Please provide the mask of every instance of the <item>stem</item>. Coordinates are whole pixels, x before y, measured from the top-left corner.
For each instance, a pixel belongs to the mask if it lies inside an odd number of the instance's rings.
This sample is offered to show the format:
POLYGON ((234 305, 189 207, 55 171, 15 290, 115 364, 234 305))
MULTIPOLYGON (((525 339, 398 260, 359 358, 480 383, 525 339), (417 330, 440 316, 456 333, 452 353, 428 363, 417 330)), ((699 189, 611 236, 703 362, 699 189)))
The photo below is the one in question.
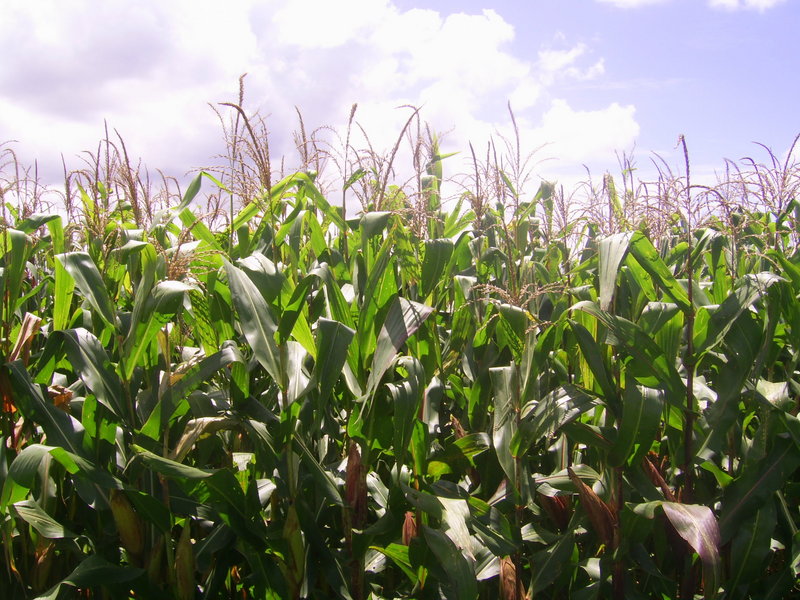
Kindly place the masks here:
POLYGON ((692 222, 691 199, 690 170, 688 152, 684 136, 680 135, 680 142, 684 151, 686 180, 687 252, 686 266, 687 272, 687 289, 689 308, 686 317, 686 327, 687 345, 685 363, 687 374, 686 397, 686 407, 684 429, 684 452, 683 469, 685 478, 681 500, 686 503, 690 502, 693 494, 693 441, 692 436, 694 424, 693 379, 694 381, 695 360, 693 342, 695 315, 693 300, 692 237, 692 222))
POLYGON ((624 600, 625 596, 625 564, 620 555, 619 549, 622 537, 620 522, 620 516, 624 505, 623 498, 623 470, 621 466, 614 469, 614 499, 613 508, 614 517, 613 526, 613 546, 612 550, 614 557, 612 576, 612 592, 614 600, 624 600))
MULTIPOLYGON (((521 534, 523 519, 524 506, 522 496, 522 457, 516 455, 514 465, 514 473, 515 479, 514 483, 515 503, 515 522, 516 530, 521 534)), ((520 374, 516 376, 515 413, 516 427, 519 432, 521 420, 521 411, 520 400, 522 393, 520 386, 520 374)), ((513 561, 515 568, 515 590, 519 590, 522 588, 521 577, 521 550, 517 550, 514 554, 513 561)))
POLYGON ((347 163, 350 146, 350 139, 353 120, 357 109, 357 103, 354 103, 351 108, 347 129, 345 145, 345 151, 343 164, 342 209, 342 219, 344 226, 341 232, 341 251, 345 264, 348 260, 347 226, 346 221, 346 194, 347 190, 345 186, 348 180, 347 171, 347 163))

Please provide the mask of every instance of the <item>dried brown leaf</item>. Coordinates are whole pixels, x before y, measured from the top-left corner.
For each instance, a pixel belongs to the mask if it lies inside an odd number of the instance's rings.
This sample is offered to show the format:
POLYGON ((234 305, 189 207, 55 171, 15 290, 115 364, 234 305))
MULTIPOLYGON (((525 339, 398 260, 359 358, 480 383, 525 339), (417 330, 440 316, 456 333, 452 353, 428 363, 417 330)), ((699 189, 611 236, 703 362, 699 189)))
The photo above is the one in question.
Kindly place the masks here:
POLYGON ((525 600, 526 597, 524 587, 520 578, 518 578, 516 566, 511 557, 507 556, 500 559, 500 574, 499 578, 500 584, 500 598, 503 600, 525 600))
POLYGON ((591 524, 603 543, 609 548, 613 548, 615 519, 611 510, 605 502, 597 496, 593 489, 584 483, 574 472, 571 468, 567 468, 570 481, 576 486, 581 502, 589 517, 591 524))

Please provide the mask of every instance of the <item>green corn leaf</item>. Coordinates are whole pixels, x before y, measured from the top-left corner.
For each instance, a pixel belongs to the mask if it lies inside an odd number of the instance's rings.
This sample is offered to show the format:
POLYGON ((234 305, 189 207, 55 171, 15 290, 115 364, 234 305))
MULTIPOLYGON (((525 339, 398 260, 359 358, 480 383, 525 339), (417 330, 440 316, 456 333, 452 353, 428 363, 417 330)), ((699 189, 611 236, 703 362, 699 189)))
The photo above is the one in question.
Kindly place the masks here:
POLYGON ((116 327, 116 312, 109 296, 105 282, 91 257, 86 252, 70 252, 56 255, 56 259, 62 264, 74 281, 77 288, 83 296, 106 323, 112 327, 116 327))
POLYGON ((415 421, 417 416, 424 389, 420 380, 415 374, 424 374, 421 364, 415 359, 408 358, 405 363, 412 372, 410 376, 398 382, 387 385, 392 400, 394 412, 392 420, 393 428, 393 445, 398 464, 405 464, 405 459, 411 439, 415 421))
POLYGON ((386 228, 393 213, 386 211, 372 211, 374 212, 369 212, 362 216, 360 224, 364 237, 367 239, 381 234, 386 228))
POLYGON ((422 264, 421 297, 425 299, 442 280, 442 276, 448 264, 453 253, 454 245, 451 239, 425 240, 425 252, 422 264))
MULTIPOLYGON (((477 537, 494 555, 499 557, 511 555, 519 549, 520 536, 504 514, 492 505, 487 510, 485 514, 477 518, 472 518, 471 523, 477 537)), ((471 503, 475 498, 470 498, 471 503)))
POLYGON ((303 463, 309 470, 319 489, 331 503, 337 506, 344 506, 344 502, 338 487, 331 473, 325 469, 311 452, 306 444, 301 440, 299 436, 294 436, 292 440, 292 444, 300 456, 303 463))
POLYGON ((281 272, 276 264, 259 252, 256 252, 251 255, 238 261, 239 268, 248 276, 265 300, 271 304, 281 297, 284 289, 290 289, 285 275, 281 272))
MULTIPOLYGON (((282 306, 282 312, 278 328, 278 343, 284 343, 295 328, 299 318, 306 323, 307 328, 307 322, 302 314, 302 310, 306 303, 306 298, 310 293, 314 285, 319 283, 322 278, 318 269, 314 269, 300 281, 294 289, 288 302, 282 306)), ((312 344, 311 354, 316 353, 316 349, 312 344)))
POLYGON ((486 451, 490 446, 489 436, 484 432, 468 434, 448 445, 441 451, 435 454, 428 462, 427 471, 430 476, 439 477, 446 474, 463 472, 473 463, 472 458, 486 451))
POLYGON ((125 494, 131 502, 139 515, 149 523, 151 523, 162 533, 168 533, 172 525, 171 520, 172 515, 169 509, 160 499, 156 498, 149 494, 135 489, 124 489, 125 494))
MULTIPOLYGON (((376 320, 381 312, 397 295, 397 287, 393 270, 393 258, 391 252, 392 246, 391 239, 385 240, 370 266, 366 283, 363 287, 363 301, 355 329, 357 342, 355 347, 359 352, 362 364, 366 364, 366 359, 375 352, 376 344, 376 320)), ((341 322, 349 325, 345 320, 341 322)), ((364 264, 366 269, 366 260, 364 264)))
POLYGON ((190 487, 190 493, 201 501, 208 501, 220 515, 223 521, 244 541, 256 548, 265 548, 267 544, 267 531, 263 520, 258 513, 248 510, 245 494, 239 481, 230 469, 219 469, 206 478, 202 478, 190 487))
MULTIPOLYGON (((27 262, 32 249, 31 239, 23 232, 15 229, 8 229, 0 234, 5 239, 2 248, 8 250, 3 259, 3 269, 1 278, 3 297, 9 300, 11 309, 15 309, 18 304, 23 288, 23 283, 27 262)), ((12 315, 4 314, 4 318, 10 319, 12 315)))
POLYGON ((66 354, 76 373, 92 393, 97 397, 98 401, 120 419, 131 417, 124 401, 125 396, 119 378, 112 368, 110 359, 99 340, 92 334, 84 328, 65 330, 60 334, 66 354))
POLYGON ((423 537, 447 576, 447 580, 441 583, 449 590, 448 596, 457 600, 478 599, 478 590, 476 577, 472 566, 464 555, 447 535, 422 524, 421 528, 423 537))
POLYGON ((563 428, 577 419, 584 413, 595 407, 597 403, 597 399, 572 385, 566 384, 549 393, 539 403, 528 403, 522 408, 518 434, 512 438, 510 449, 513 455, 519 457, 524 456, 531 444, 538 440, 550 438, 563 428))
POLYGON ((319 400, 322 404, 327 401, 341 375, 348 356, 349 348, 355 335, 355 331, 338 321, 322 318, 317 321, 317 357, 312 374, 312 380, 315 384, 319 392, 319 400))
POLYGON ((533 557, 533 570, 534 574, 528 589, 528 596, 533 597, 552 583, 561 573, 573 552, 574 544, 574 534, 570 532, 563 536, 557 542, 546 549, 536 553, 533 557))
POLYGON ((640 232, 635 232, 630 240, 629 249, 631 253, 644 270, 651 276, 654 281, 672 301, 676 303, 683 312, 687 313, 692 310, 686 290, 675 278, 673 274, 664 262, 658 252, 649 240, 640 232))
POLYGON ((422 324, 433 312, 433 308, 397 296, 389 309, 377 339, 376 348, 372 362, 372 367, 367 385, 368 395, 374 393, 380 381, 407 340, 420 328, 422 324))
POLYGON ((256 358, 282 390, 286 383, 280 359, 280 351, 276 342, 275 337, 277 326, 271 310, 252 280, 241 270, 226 261, 225 267, 232 295, 232 299, 238 315, 243 334, 252 348, 256 358))
POLYGON ((746 468, 743 473, 728 485, 723 496, 720 524, 723 542, 727 542, 735 533, 743 521, 761 509, 767 502, 771 502, 773 494, 784 485, 800 464, 800 448, 791 440, 777 436, 770 451, 762 460, 746 468))
POLYGON ((623 407, 622 418, 617 439, 608 456, 609 466, 620 466, 626 462, 632 465, 638 465, 642 458, 648 451, 655 439, 660 425, 663 408, 663 393, 658 390, 634 385, 630 385, 626 388, 623 398, 623 407))
POLYGON ((739 281, 734 293, 727 298, 712 313, 706 329, 695 331, 695 344, 698 357, 713 348, 725 337, 738 317, 764 295, 771 286, 784 280, 780 277, 772 273, 765 272, 753 275, 747 275, 739 281))
POLYGON ((194 364, 185 371, 181 373, 173 375, 174 380, 166 387, 160 400, 152 409, 141 429, 140 433, 155 440, 159 440, 166 424, 172 420, 177 410, 182 406, 181 401, 194 390, 210 379, 214 374, 223 369, 230 366, 233 374, 237 365, 243 367, 244 360, 237 348, 232 342, 225 342, 219 351, 194 364))
POLYGON ((88 459, 70 452, 59 446, 49 446, 38 444, 31 444, 23 449, 11 464, 0 500, 0 507, 5 507, 27 497, 28 491, 33 488, 38 477, 42 462, 49 455, 64 467, 68 473, 90 482, 104 489, 121 489, 122 485, 120 481, 88 459))
POLYGON ((311 382, 310 376, 307 373, 304 364, 308 354, 301 344, 291 340, 280 346, 280 350, 282 355, 282 364, 287 374, 287 384, 285 389, 287 402, 291 403, 295 402, 301 398, 308 392, 311 382))
MULTIPOLYGON (((346 224, 342 218, 340 210, 332 206, 318 188, 312 177, 307 172, 297 172, 291 176, 296 181, 302 184, 304 193, 323 214, 325 218, 329 220, 341 231, 345 230, 346 224)), ((349 178, 350 186, 354 183, 353 177, 357 171, 349 178)))
POLYGON ((139 457, 146 466, 156 472, 168 477, 184 481, 200 479, 205 479, 211 477, 216 471, 208 469, 201 469, 180 463, 157 455, 136 444, 132 444, 131 448, 139 457))
POLYGON ((127 381, 131 378, 136 367, 142 366, 150 345, 162 327, 171 321, 182 306, 185 294, 195 288, 179 281, 167 280, 158 283, 153 288, 139 316, 139 320, 131 325, 131 331, 125 342, 126 357, 123 376, 127 381))
POLYGON ((17 406, 24 416, 33 420, 41 426, 47 436, 49 444, 58 446, 78 456, 85 456, 83 441, 85 431, 83 427, 74 417, 45 400, 41 386, 34 384, 21 361, 15 361, 6 364, 16 396, 17 406))
POLYGON ((492 426, 492 443, 499 462, 509 482, 516 482, 517 471, 513 453, 516 448, 518 457, 523 451, 521 442, 512 447, 512 442, 517 434, 517 425, 516 418, 518 414, 519 401, 518 392, 519 388, 516 369, 513 365, 506 367, 499 367, 490 369, 495 401, 494 419, 492 426))
MULTIPOLYGON (((49 227, 52 222, 56 220, 61 220, 61 216, 57 214, 48 214, 39 213, 37 214, 33 214, 19 222, 15 228, 20 231, 26 234, 31 234, 41 227, 45 225, 49 227)), ((63 251, 54 247, 55 252, 59 252, 63 251)))
POLYGON ((670 402, 679 403, 681 398, 685 395, 685 386, 675 368, 674 364, 668 361, 661 348, 635 323, 600 310, 595 303, 584 301, 572 306, 573 310, 582 310, 592 315, 608 328, 610 336, 607 343, 621 347, 636 360, 637 376, 641 384, 649 387, 664 386, 669 393, 668 398, 670 402))
POLYGON ((771 542, 777 521, 775 502, 766 501, 762 506, 750 519, 738 524, 731 545, 731 561, 729 581, 725 588, 734 591, 762 578, 764 573, 765 564, 771 551, 771 542))
POLYGON ((419 578, 410 561, 409 556, 409 547, 400 544, 392 543, 385 547, 372 546, 371 548, 379 552, 392 560, 406 575, 413 584, 417 583, 419 578))
MULTIPOLYGON (((52 316, 53 322, 53 330, 65 329, 68 325, 75 282, 66 270, 62 262, 58 260, 54 261, 53 312, 52 316)), ((57 216, 47 222, 52 242, 54 254, 61 254, 66 251, 65 236, 62 218, 57 216)))
POLYGON ((66 528, 43 510, 37 503, 31 500, 14 503, 13 507, 18 516, 34 528, 41 536, 51 539, 74 538, 78 536, 66 528))
POLYGON ((366 170, 362 168, 358 168, 352 172, 345 182, 343 186, 343 191, 345 191, 351 187, 360 180, 367 174, 366 170))
POLYGON ((116 593, 127 594, 127 584, 144 575, 145 570, 129 566, 122 567, 114 564, 97 554, 92 554, 86 558, 66 577, 44 595, 39 596, 34 600, 55 600, 60 597, 63 585, 77 588, 92 589, 112 588, 117 586, 116 593))
POLYGON ((223 430, 231 430, 236 428, 239 424, 238 420, 222 416, 209 416, 192 419, 188 421, 182 435, 169 455, 170 459, 181 463, 183 460, 201 436, 205 436, 223 430))
MULTIPOLYGON (((177 214, 184 226, 190 230, 195 239, 199 240, 205 244, 206 248, 217 252, 222 252, 223 250, 219 243, 217 238, 203 221, 200 219, 187 207, 180 210, 177 214)), ((219 260, 213 257, 219 256, 209 252, 209 259, 215 262, 219 260)))
POLYGON ((575 321, 569 320, 570 327, 578 342, 583 357, 602 392, 605 400, 615 413, 619 413, 620 408, 619 393, 607 368, 603 359, 603 353, 600 346, 594 339, 590 332, 582 325, 575 321))
POLYGON ((602 310, 608 310, 612 303, 616 288, 616 280, 620 265, 628 249, 632 234, 627 232, 613 235, 598 241, 599 269, 599 302, 602 310))

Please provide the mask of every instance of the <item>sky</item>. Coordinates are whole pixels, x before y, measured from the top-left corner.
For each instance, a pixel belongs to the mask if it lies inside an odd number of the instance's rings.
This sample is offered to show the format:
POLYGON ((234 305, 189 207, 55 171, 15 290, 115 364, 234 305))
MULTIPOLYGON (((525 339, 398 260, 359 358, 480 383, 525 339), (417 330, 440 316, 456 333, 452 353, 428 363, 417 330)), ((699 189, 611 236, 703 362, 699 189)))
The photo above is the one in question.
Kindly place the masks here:
POLYGON ((211 163, 225 149, 220 123, 211 105, 237 101, 239 77, 246 72, 245 110, 266 116, 273 155, 285 155, 288 168, 299 161, 291 136, 298 126, 295 106, 302 112, 306 130, 328 126, 342 134, 353 104, 358 103, 355 119, 376 149, 389 150, 409 115, 408 104, 421 108, 421 116, 441 138, 443 151, 461 152, 445 162, 445 172, 467 171, 470 141, 480 154, 489 140, 512 134, 508 103, 513 108, 524 152, 532 152, 533 177, 572 182, 586 174, 619 173, 619 156, 630 155, 644 177, 656 156, 678 169, 682 163, 677 137, 685 135, 694 171, 708 176, 724 168, 724 159, 769 158, 757 141, 783 155, 799 131, 800 0, 336 0, 232 0, 223 4, 206 0, 1 0, 0 37, 0 136, 26 165, 35 162, 45 183, 61 181, 62 156, 69 169, 80 167, 83 150, 95 151, 106 125, 124 138, 128 152, 155 170, 179 177, 211 163))

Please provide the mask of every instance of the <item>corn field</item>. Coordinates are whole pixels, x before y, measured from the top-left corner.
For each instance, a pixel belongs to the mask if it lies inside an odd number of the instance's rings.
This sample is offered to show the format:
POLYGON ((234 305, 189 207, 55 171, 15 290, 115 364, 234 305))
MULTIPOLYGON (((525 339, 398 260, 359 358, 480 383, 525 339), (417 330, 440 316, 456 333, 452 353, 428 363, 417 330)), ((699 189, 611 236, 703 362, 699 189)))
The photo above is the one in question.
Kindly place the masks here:
MULTIPOLYGON (((548 182, 525 194, 519 171, 487 152, 452 206, 442 201, 445 160, 434 137, 415 149, 417 176, 411 188, 391 184, 392 160, 345 152, 339 189, 319 184, 314 152, 303 153, 305 168, 279 178, 254 133, 219 173, 203 172, 181 194, 152 195, 121 145, 111 168, 102 161, 67 179, 66 211, 33 212, 4 199, 0 268, 1 311, 0 518, 3 598, 327 599, 784 598, 797 594, 800 569, 800 376, 799 168, 788 160, 746 164, 717 187, 691 186, 689 165, 646 186, 606 176, 581 214, 567 212, 564 190, 548 182), (357 213, 344 202, 345 192, 362 201, 357 213)), ((315 148, 303 132, 300 149, 315 148)))

